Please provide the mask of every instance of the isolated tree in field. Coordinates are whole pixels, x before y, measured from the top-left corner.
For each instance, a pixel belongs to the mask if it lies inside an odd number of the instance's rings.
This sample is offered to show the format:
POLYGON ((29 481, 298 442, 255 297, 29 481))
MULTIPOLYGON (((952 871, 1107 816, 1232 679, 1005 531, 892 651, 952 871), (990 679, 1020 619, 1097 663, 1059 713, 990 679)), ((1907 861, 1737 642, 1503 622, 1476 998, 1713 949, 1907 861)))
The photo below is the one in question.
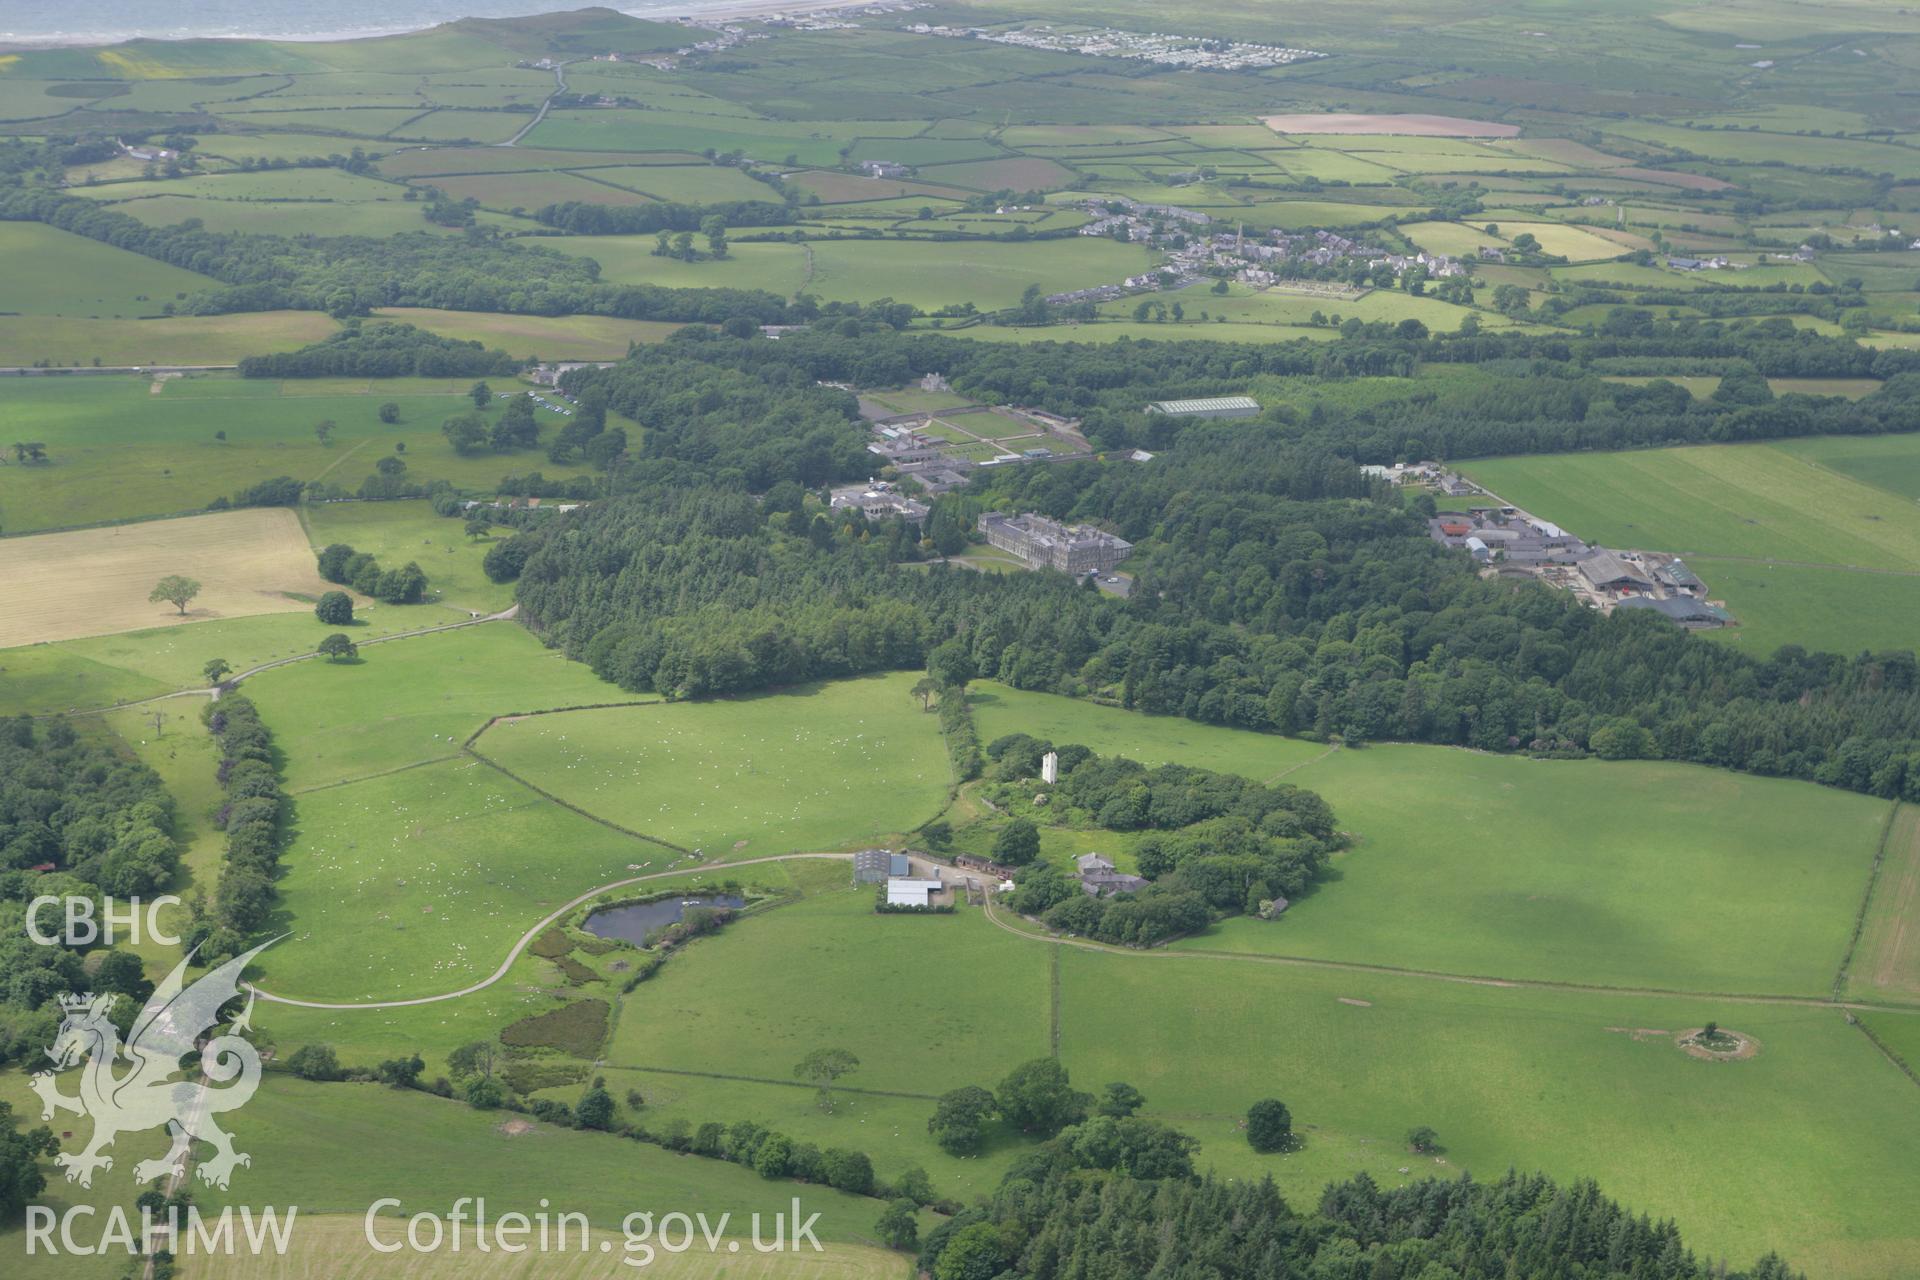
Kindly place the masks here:
POLYGON ((484 381, 474 383, 468 394, 476 409, 484 409, 492 400, 493 394, 489 385, 484 381))
POLYGON ((1071 1089, 1067 1070, 1053 1058, 1039 1058, 1017 1067, 1004 1078, 995 1093, 1002 1116, 1023 1132, 1050 1136, 1066 1125, 1076 1123, 1085 1117, 1091 1098, 1071 1089))
POLYGON ((317 439, 323 446, 328 445, 336 426, 335 422, 330 419, 323 419, 315 424, 313 429, 317 439))
POLYGON ((178 575, 169 575, 159 580, 149 595, 149 603, 167 602, 175 605, 180 615, 184 616, 188 604, 201 592, 201 584, 193 579, 178 575))
POLYGON ((354 618, 354 608, 352 599, 347 593, 339 591, 329 591, 322 594, 316 603, 315 612, 317 619, 324 624, 332 626, 352 625, 354 618))
POLYGON ((941 686, 929 676, 920 679, 911 689, 911 693, 922 701, 924 711, 931 711, 931 698, 939 692, 941 686))
POLYGON ((1258 1152, 1269 1153, 1282 1150, 1289 1146, 1292 1140, 1290 1111, 1283 1102, 1276 1099, 1263 1099, 1253 1104, 1247 1113, 1246 1128, 1249 1143, 1258 1152))
POLYGON ((375 462, 375 470, 382 476, 396 476, 405 472, 407 468, 406 462, 402 457, 395 455, 384 455, 375 462))
POLYGON ((911 1199, 901 1198, 891 1201, 876 1223, 874 1232, 887 1248, 906 1251, 916 1249, 918 1245, 916 1212, 918 1208, 911 1199))
POLYGON ((1039 837, 1036 825, 1026 818, 1014 818, 995 837, 992 847, 993 860, 1015 866, 1024 865, 1032 861, 1039 853, 1039 837))
POLYGON ((333 633, 324 638, 318 646, 318 653, 335 662, 351 659, 357 656, 357 646, 347 635, 340 633, 333 633))
POLYGON ((998 1104, 992 1093, 980 1086, 966 1086, 941 1095, 927 1126, 929 1133, 943 1150, 955 1155, 970 1155, 979 1152, 982 1143, 984 1125, 998 1113, 998 1104))
POLYGON ((463 454, 476 452, 487 445, 489 434, 485 421, 476 414, 464 414, 447 418, 442 422, 442 432, 456 451, 463 454))
POLYGON ((382 404, 378 410, 379 421, 384 424, 393 424, 398 422, 400 417, 400 407, 397 403, 389 401, 382 404))
POLYGON ((490 532, 491 524, 487 519, 477 517, 469 519, 465 522, 464 531, 466 535, 470 540, 485 536, 490 532))
POLYGON ((820 1048, 810 1053, 795 1066, 793 1074, 796 1078, 815 1084, 818 1090, 818 1104, 823 1111, 830 1113, 834 1110, 832 1087, 839 1077, 857 1070, 860 1061, 850 1052, 835 1048, 820 1048))
POLYGON ((1422 1125, 1411 1129, 1407 1135, 1407 1144, 1412 1151, 1421 1154, 1430 1154, 1437 1150, 1439 1145, 1438 1136, 1433 1128, 1422 1125))
POLYGON ((1097 1109, 1099 1115, 1122 1119, 1132 1115, 1146 1102, 1145 1096, 1136 1088, 1124 1082, 1112 1082, 1107 1085, 1101 1094, 1097 1109))
POLYGON ((204 664, 203 673, 207 683, 210 687, 219 685, 233 669, 229 663, 223 658, 214 658, 204 664))

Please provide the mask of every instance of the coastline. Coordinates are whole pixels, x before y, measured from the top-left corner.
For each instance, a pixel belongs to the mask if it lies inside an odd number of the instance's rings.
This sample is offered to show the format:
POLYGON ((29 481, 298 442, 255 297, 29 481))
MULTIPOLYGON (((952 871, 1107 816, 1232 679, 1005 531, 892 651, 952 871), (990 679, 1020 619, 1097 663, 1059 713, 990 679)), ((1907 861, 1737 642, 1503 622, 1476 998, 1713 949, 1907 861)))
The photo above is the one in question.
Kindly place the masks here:
MULTIPOLYGON (((105 32, 63 32, 42 36, 0 32, 0 53, 17 53, 65 48, 105 48, 133 42, 248 41, 290 44, 323 44, 396 37, 427 31, 464 19, 454 18, 436 22, 382 26, 365 26, 326 31, 279 33, 263 31, 183 31, 161 34, 139 31, 105 32)), ((696 0, 663 0, 644 6, 605 5, 626 16, 659 23, 691 20, 700 23, 762 20, 780 14, 806 14, 867 7, 873 0, 719 0, 715 4, 696 0)), ((523 12, 485 16, 482 21, 514 20, 597 6, 568 4, 567 0, 551 0, 550 7, 529 7, 523 12)))

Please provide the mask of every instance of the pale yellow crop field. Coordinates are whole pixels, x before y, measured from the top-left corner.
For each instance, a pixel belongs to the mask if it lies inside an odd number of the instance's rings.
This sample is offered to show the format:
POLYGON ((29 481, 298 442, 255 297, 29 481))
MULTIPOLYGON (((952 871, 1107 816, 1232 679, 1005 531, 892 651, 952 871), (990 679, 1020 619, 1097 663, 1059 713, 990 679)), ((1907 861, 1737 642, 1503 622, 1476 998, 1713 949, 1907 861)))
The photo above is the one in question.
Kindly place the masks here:
POLYGON ((259 508, 94 529, 0 540, 0 572, 7 584, 8 607, 0 612, 0 648, 174 624, 307 609, 311 605, 286 593, 316 596, 330 587, 317 574, 313 553, 294 512, 286 508, 259 508), (148 595, 160 578, 174 573, 199 581, 203 588, 182 616, 171 603, 148 603, 148 595))

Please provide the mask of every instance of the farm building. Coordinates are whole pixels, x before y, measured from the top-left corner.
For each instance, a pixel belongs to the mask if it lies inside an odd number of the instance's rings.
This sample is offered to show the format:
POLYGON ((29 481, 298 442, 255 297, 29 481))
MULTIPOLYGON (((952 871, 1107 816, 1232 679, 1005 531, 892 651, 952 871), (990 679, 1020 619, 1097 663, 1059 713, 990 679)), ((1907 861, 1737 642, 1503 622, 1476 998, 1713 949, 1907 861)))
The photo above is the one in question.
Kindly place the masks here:
POLYGON ((1247 396, 1178 399, 1154 402, 1147 406, 1148 412, 1173 416, 1218 419, 1250 418, 1257 415, 1261 408, 1258 402, 1247 396))
POLYGON ((960 853, 955 856, 953 860, 956 865, 964 869, 980 871, 994 876, 1003 881, 1011 881, 1015 875, 1014 868, 974 854, 960 853))
POLYGON ((1653 612, 1687 629, 1701 629, 1718 627, 1726 624, 1729 615, 1724 610, 1688 596, 1674 596, 1663 598, 1633 596, 1621 600, 1616 607, 1653 612))
POLYGON ((1697 594, 1706 590, 1705 583, 1684 564, 1682 560, 1677 558, 1655 568, 1655 577, 1663 584, 1676 590, 1697 594))
POLYGON ((1139 876, 1118 872, 1110 859, 1097 852, 1077 856, 1075 860, 1076 870, 1083 892, 1096 898, 1113 894, 1137 892, 1149 883, 1139 876))
POLYGON ((1579 572, 1596 591, 1615 591, 1627 588, 1651 588, 1654 580, 1642 567, 1626 560, 1612 552, 1600 549, 1579 564, 1579 572))
POLYGON ((854 882, 858 884, 880 883, 892 876, 910 874, 910 865, 905 855, 882 849, 865 849, 854 854, 854 882))
POLYGON ((888 879, 886 886, 887 902, 889 906, 925 907, 930 906, 932 897, 943 889, 942 882, 936 879, 925 879, 897 877, 888 879))

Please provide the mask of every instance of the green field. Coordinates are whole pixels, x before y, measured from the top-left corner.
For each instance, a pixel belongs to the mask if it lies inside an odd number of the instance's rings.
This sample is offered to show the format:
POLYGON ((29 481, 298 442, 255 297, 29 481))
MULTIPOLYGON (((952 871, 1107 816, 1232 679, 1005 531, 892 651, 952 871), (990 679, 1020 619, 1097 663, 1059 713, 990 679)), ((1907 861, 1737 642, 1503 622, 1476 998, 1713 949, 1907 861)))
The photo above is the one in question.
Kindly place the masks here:
MULTIPOLYGON (((6 290, 0 308, 10 315, 57 316, 116 319, 160 315, 165 304, 216 285, 207 277, 39 223, 0 222, 0 254, 9 264, 6 290)), ((0 352, 0 364, 28 363, 43 353, 0 352)))
POLYGON ((1664 999, 1496 990, 1365 974, 1318 972, 1215 960, 1167 961, 1066 951, 1062 967, 1061 1057, 1079 1080, 1129 1079, 1149 1096, 1150 1110, 1203 1140, 1200 1161, 1241 1176, 1271 1170, 1293 1199, 1310 1199, 1327 1179, 1363 1168, 1385 1185, 1465 1169, 1486 1177, 1516 1167, 1595 1178, 1628 1203, 1674 1217, 1696 1247, 1711 1253, 1777 1247, 1823 1275, 1892 1275, 1911 1269, 1920 1249, 1910 1218, 1885 1188, 1914 1185, 1915 1172, 1902 1150, 1920 1126, 1912 1089, 1834 1010, 1739 1008, 1696 996, 1664 999), (1250 1154, 1235 1125, 1249 1098, 1283 1096, 1308 1128, 1300 1154, 1262 1158, 1250 1154), (1700 1063, 1676 1050, 1670 1035, 1713 1018, 1757 1038, 1763 1048, 1752 1062, 1700 1063), (1408 1157, 1400 1136, 1420 1123, 1440 1132, 1446 1165, 1408 1157))
MULTIPOLYGON (((0 713, 47 712, 94 708, 178 691, 204 689, 203 666, 210 657, 224 657, 239 671, 267 662, 309 654, 329 630, 306 610, 222 619, 0 650, 0 713)), ((372 606, 359 609, 352 635, 357 642, 448 621, 445 611, 415 606, 372 606)), ((197 704, 183 703, 166 711, 170 718, 197 713, 197 704)))
POLYGON ((625 832, 637 832, 721 858, 753 858, 795 849, 842 846, 923 822, 942 806, 948 771, 933 719, 920 711, 903 677, 883 677, 718 704, 633 706, 506 719, 477 740, 480 759, 461 754, 461 743, 495 716, 632 700, 510 625, 496 624, 368 649, 357 664, 300 663, 249 680, 247 689, 287 749, 286 784, 296 793, 301 835, 287 856, 281 899, 297 935, 264 962, 265 984, 284 993, 332 999, 431 994, 485 977, 537 916, 575 894, 646 870, 666 870, 681 855, 625 832), (558 805, 483 760, 627 830, 612 830, 558 805), (368 929, 390 936, 376 954, 365 950, 368 929), (465 855, 477 847, 496 851, 476 865, 465 855), (394 815, 413 816, 397 831, 394 815))
POLYGON ((547 360, 616 360, 626 355, 630 344, 658 342, 681 326, 674 323, 585 315, 551 317, 414 308, 381 308, 378 313, 460 341, 478 341, 520 357, 547 360))
MULTIPOLYGON (((358 664, 302 663, 261 674, 244 686, 272 728, 291 742, 283 775, 290 789, 302 791, 457 755, 459 744, 494 716, 554 707, 629 701, 636 697, 598 680, 589 669, 541 646, 523 627, 510 623, 491 624, 414 638, 367 650, 358 664)), ((428 625, 446 619, 440 611, 423 611, 428 625)))
POLYGON ((950 1158, 927 1140, 924 1125, 935 1095, 966 1082, 993 1083, 1013 1065, 1048 1052, 1050 984, 1047 948, 1017 941, 993 928, 977 910, 930 918, 875 916, 869 889, 841 889, 754 918, 695 949, 624 1000, 616 1032, 604 1055, 651 1098, 666 1090, 670 1115, 698 1121, 729 1113, 751 1115, 800 1139, 867 1148, 883 1173, 920 1163, 944 1192, 963 1198, 988 1191, 1020 1144, 1007 1134, 979 1159, 950 1158), (918 1095, 904 1099, 853 1095, 830 1117, 818 1113, 810 1090, 788 1086, 793 1064, 818 1045, 846 1047, 862 1062, 849 1087, 918 1095), (703 1080, 696 1073, 713 1071, 769 1082, 757 1085, 703 1080), (877 973, 913 980, 872 982, 877 973), (879 1015, 882 1000, 897 1012, 879 1015))
MULTIPOLYGON (((245 1257, 219 1259, 222 1275, 322 1275, 344 1260, 357 1270, 375 1260, 361 1235, 361 1221, 373 1199, 399 1197, 403 1213, 447 1213, 459 1196, 486 1196, 491 1212, 538 1211, 542 1197, 559 1210, 583 1212, 596 1228, 617 1233, 627 1213, 684 1204, 704 1210, 712 1221, 727 1212, 742 1229, 752 1214, 782 1211, 797 1192, 821 1217, 814 1230, 824 1243, 866 1240, 879 1207, 875 1201, 788 1182, 771 1182, 722 1161, 682 1158, 650 1145, 536 1124, 522 1132, 506 1131, 507 1114, 477 1112, 460 1103, 369 1084, 313 1085, 271 1072, 252 1101, 230 1121, 238 1147, 254 1157, 225 1193, 195 1185, 194 1203, 213 1214, 226 1205, 298 1209, 298 1224, 321 1224, 313 1242, 297 1228, 289 1258, 255 1263, 245 1257), (345 1240, 327 1231, 325 1215, 347 1215, 353 1230, 345 1240), (262 1267, 311 1267, 277 1272, 262 1267)), ((131 1203, 134 1186, 121 1169, 149 1145, 129 1136, 111 1172, 97 1176, 91 1193, 57 1180, 41 1202, 51 1205, 131 1203)), ((35 1260, 32 1275, 117 1276, 128 1261, 107 1259, 35 1260)), ((20 1072, 0 1075, 0 1093, 20 1110, 30 1102, 20 1072)), ((17 1227, 0 1234, 0 1249, 17 1256, 25 1247, 17 1227)), ((383 1240, 404 1232, 404 1224, 392 1219, 381 1226, 383 1240)), ((803 1269, 795 1274, 834 1280, 836 1271, 803 1269)), ((873 1272, 855 1268, 843 1274, 861 1278, 873 1272)), ((855 1250, 856 1265, 872 1252, 855 1250)))
POLYGON ((1199 950, 1288 955, 1420 970, 1607 986, 1818 995, 1833 983, 1885 818, 1885 802, 1796 784, 1682 765, 1536 761, 1423 746, 1386 745, 1327 753, 1311 744, 1183 723, 1188 749, 1150 736, 1164 722, 1075 701, 990 686, 975 715, 983 741, 1018 731, 1154 761, 1158 756, 1259 778, 1276 776, 1324 795, 1355 844, 1334 859, 1335 874, 1273 924, 1236 917, 1176 946, 1199 950), (1721 912, 1738 927, 1701 929, 1700 920, 1721 912), (1634 816, 1618 817, 1618 795, 1634 796, 1634 816), (1725 815, 1738 812, 1756 819, 1730 827, 1725 815), (1156 749, 1140 751, 1143 723, 1156 749))
POLYGON ((887 296, 928 309, 971 301, 983 309, 1013 306, 1028 285, 1038 283, 1045 293, 1112 282, 1147 270, 1154 257, 1143 248, 1090 238, 1077 238, 1065 243, 925 243, 891 241, 829 241, 812 243, 813 271, 806 288, 823 296, 869 300, 887 296))
MULTIPOLYGON (((427 380, 241 380, 226 375, 167 379, 157 390, 145 377, 19 378, 0 385, 0 430, 48 444, 49 465, 0 467, 0 524, 8 533, 194 510, 258 481, 285 474, 304 481, 324 479, 352 492, 371 473, 378 458, 402 445, 409 475, 424 483, 439 478, 469 491, 490 492, 507 472, 540 468, 550 475, 578 474, 583 468, 551 465, 542 454, 456 454, 439 431, 444 418, 473 408, 464 394, 470 384, 427 380), (398 424, 380 423, 378 409, 390 400, 401 408, 398 424), (322 419, 335 423, 329 443, 323 445, 313 431, 322 419)), ((539 419, 550 428, 564 419, 541 410, 539 419)), ((487 415, 501 411, 497 397, 487 415)))
MULTIPOLYGON (((1741 561, 1706 579, 1711 591, 1751 628, 1756 653, 1783 641, 1845 650, 1910 645, 1920 591, 1920 515, 1907 494, 1920 452, 1904 447, 1905 436, 1877 440, 1815 440, 1783 445, 1738 445, 1488 460, 1463 464, 1462 471, 1508 501, 1604 545, 1698 554, 1702 566, 1717 560, 1741 561), (1876 488, 1853 476, 1874 476, 1876 488)), ((1737 631, 1724 636, 1748 645, 1737 631)))
POLYGON ((512 585, 489 582, 482 570, 482 559, 492 541, 511 536, 512 530, 498 526, 490 535, 473 540, 465 532, 465 520, 436 516, 426 500, 312 504, 305 512, 305 527, 315 548, 342 542, 375 555, 383 565, 416 561, 429 574, 429 601, 465 616, 469 613, 493 613, 512 604, 512 585))
POLYGON ((10 362, 75 367, 97 363, 113 366, 184 365, 231 365, 247 355, 294 349, 324 339, 338 330, 335 321, 317 312, 278 311, 229 315, 131 319, 96 318, 88 316, 0 316, 0 351, 10 362))
POLYGON ((571 712, 498 724, 474 745, 485 757, 563 799, 624 826, 721 859, 843 846, 914 828, 942 808, 950 773, 936 723, 907 692, 913 678, 903 673, 706 703, 571 712))
POLYGON ((1920 999, 1920 930, 1914 922, 1920 917, 1920 808, 1902 804, 1889 824, 1881 848, 1881 860, 1847 972, 1846 993, 1862 999, 1911 1003, 1920 999))

